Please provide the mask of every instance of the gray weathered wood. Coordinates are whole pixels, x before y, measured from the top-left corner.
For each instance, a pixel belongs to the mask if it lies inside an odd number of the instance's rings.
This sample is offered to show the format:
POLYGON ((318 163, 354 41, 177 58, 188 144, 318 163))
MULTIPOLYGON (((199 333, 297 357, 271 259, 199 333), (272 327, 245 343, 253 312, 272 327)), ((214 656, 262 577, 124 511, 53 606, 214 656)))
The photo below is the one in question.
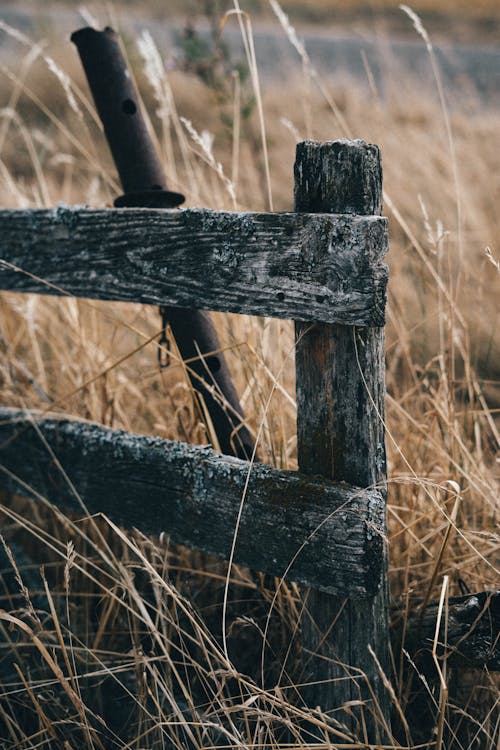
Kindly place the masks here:
POLYGON ((280 213, 246 213, 193 210, 118 209, 92 210, 79 207, 60 207, 50 210, 0 210, 0 258, 30 274, 16 272, 0 263, 0 289, 13 291, 58 294, 58 288, 71 295, 99 299, 128 301, 305 320, 316 320, 361 325, 382 325, 384 321, 387 270, 383 260, 387 244, 387 220, 377 217, 303 215, 280 213))
MULTIPOLYGON (((248 471, 248 463, 236 458, 220 455, 211 449, 113 430, 91 423, 44 417, 36 426, 54 452, 91 513, 102 512, 119 524, 155 534, 165 531, 174 541, 227 558, 230 552, 237 515, 248 471)), ((384 504, 381 494, 275 469, 256 463, 252 469, 236 547, 235 562, 281 577, 301 545, 305 545, 290 569, 288 578, 328 591, 365 597, 378 588, 382 569, 382 536, 384 504)), ((0 464, 54 504, 82 510, 27 415, 7 408, 0 408, 0 464)), ((27 490, 0 469, 0 487, 24 494, 27 490)))
POLYGON ((323 142, 305 141, 298 145, 296 162, 294 166, 295 188, 295 211, 302 212, 337 214, 346 214, 362 216, 379 216, 382 212, 382 183, 380 177, 380 151, 376 145, 368 144, 361 140, 338 139, 340 140, 323 142))
MULTIPOLYGON (((446 606, 446 616, 441 618, 437 652, 439 657, 445 656, 448 665, 458 668, 485 668, 491 671, 500 672, 500 590, 475 593, 449 599, 446 606)), ((437 678, 434 660, 431 655, 435 638, 436 625, 439 615, 439 601, 428 604, 422 616, 419 608, 409 614, 404 632, 399 623, 395 628, 394 638, 397 647, 401 648, 401 641, 404 635, 404 647, 418 666, 419 671, 430 672, 437 678)))
MULTIPOLYGON (((384 328, 360 328, 320 323, 313 325, 296 323, 296 339, 298 460, 301 471, 366 486, 378 486, 385 500, 386 469, 384 439, 384 328)), ((375 713, 379 710, 388 718, 389 713, 387 700, 377 667, 367 648, 370 644, 388 674, 388 642, 386 561, 379 591, 363 604, 354 597, 345 600, 312 589, 304 594, 305 609, 303 635, 306 649, 322 658, 311 657, 306 678, 315 683, 307 692, 308 700, 326 710, 337 708, 348 702, 363 698, 375 713), (381 708, 375 707, 365 691, 361 674, 367 675, 381 708)), ((364 213, 380 212, 382 195, 380 154, 378 148, 361 141, 343 141, 319 143, 309 141, 298 144, 295 168, 295 203, 298 211, 328 210, 364 213)), ((375 721, 367 720, 369 739, 374 742, 383 737, 375 721)))

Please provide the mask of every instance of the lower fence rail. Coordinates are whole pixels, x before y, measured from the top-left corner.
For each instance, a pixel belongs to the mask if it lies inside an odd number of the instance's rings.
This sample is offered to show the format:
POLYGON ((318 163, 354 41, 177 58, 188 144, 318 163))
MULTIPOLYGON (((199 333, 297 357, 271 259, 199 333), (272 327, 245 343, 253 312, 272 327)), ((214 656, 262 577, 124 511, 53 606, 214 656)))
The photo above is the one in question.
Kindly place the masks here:
POLYGON ((156 534, 164 531, 172 541, 206 551, 228 559, 235 532, 237 536, 234 562, 341 596, 371 597, 379 589, 383 570, 383 536, 385 505, 382 493, 265 466, 218 454, 213 449, 110 429, 96 424, 0 408, 0 488, 34 498, 45 499, 57 506, 84 513, 102 513, 121 526, 156 534), (237 518, 242 504, 241 520, 237 527, 237 518))

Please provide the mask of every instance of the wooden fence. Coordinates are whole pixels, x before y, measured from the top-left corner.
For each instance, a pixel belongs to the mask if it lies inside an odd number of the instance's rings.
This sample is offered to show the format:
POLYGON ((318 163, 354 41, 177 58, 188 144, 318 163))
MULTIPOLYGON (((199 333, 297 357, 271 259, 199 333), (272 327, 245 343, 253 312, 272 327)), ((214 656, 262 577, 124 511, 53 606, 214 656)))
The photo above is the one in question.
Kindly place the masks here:
MULTIPOLYGON (((387 714, 387 701, 373 653, 388 673, 388 646, 385 523, 386 510, 384 426, 384 320, 387 274, 384 258, 387 248, 387 224, 381 213, 381 168, 378 148, 360 141, 338 141, 321 144, 307 141, 297 146, 294 213, 245 213, 202 210, 90 209, 79 207, 0 211, 0 288, 4 290, 124 301, 290 318, 296 321, 297 424, 299 472, 286 472, 262 465, 253 466, 233 561, 303 584, 303 644, 310 657, 308 701, 329 711, 368 695, 368 707, 376 702, 387 714), (364 691, 365 674, 374 692, 364 691)), ((166 532, 174 541, 228 558, 248 466, 247 462, 200 447, 112 430, 96 424, 19 411, 5 406, 0 409, 0 487, 32 497, 41 494, 59 506, 78 508, 46 445, 66 471, 90 512, 101 511, 118 523, 153 533, 166 532)))

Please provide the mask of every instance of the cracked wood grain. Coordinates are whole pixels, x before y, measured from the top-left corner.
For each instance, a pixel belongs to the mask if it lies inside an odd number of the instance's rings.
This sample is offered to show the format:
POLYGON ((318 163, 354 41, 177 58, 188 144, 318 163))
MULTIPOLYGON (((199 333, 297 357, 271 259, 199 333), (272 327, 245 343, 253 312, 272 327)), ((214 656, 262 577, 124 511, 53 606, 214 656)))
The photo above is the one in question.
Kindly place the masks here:
MULTIPOLYGON (((379 487, 385 503, 385 482, 386 478, 384 408, 385 388, 384 329, 374 322, 369 328, 319 322, 313 325, 296 323, 296 368, 298 461, 300 471, 368 487, 379 487)), ((385 671, 389 675, 388 644, 388 601, 385 545, 376 551, 380 556, 377 568, 380 572, 379 588, 369 600, 361 602, 355 597, 344 598, 330 595, 313 588, 304 593, 303 639, 305 647, 312 656, 306 662, 306 677, 312 684, 306 692, 306 701, 328 711, 361 699, 366 701, 367 709, 363 718, 351 709, 342 717, 356 733, 366 726, 369 740, 374 743, 388 739, 379 722, 370 717, 370 709, 381 712, 389 722, 389 702, 376 664, 368 649, 370 644, 385 671), (362 673, 374 688, 371 696, 363 686, 362 673), (376 696, 379 707, 373 706, 372 694, 376 696)), ((357 140, 340 140, 323 143, 308 141, 298 144, 295 165, 295 205, 297 211, 325 211, 369 214, 381 212, 382 174, 379 147, 357 140)))
POLYGON ((70 295, 97 299, 123 301, 303 320, 316 320, 366 326, 383 325, 386 295, 387 269, 383 259, 387 246, 387 221, 380 217, 278 213, 248 213, 201 210, 119 209, 98 210, 61 206, 48 210, 0 210, 0 262, 0 290, 70 295))

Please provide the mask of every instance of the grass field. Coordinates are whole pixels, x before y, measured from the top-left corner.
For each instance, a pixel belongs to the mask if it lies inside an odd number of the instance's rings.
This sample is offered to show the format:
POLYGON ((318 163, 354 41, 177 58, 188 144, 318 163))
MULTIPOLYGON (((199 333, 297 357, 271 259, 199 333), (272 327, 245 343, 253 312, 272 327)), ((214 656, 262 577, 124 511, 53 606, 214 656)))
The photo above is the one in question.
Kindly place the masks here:
MULTIPOLYGON (((169 73, 147 36, 139 49, 131 42, 128 51, 164 157, 170 186, 188 195, 188 204, 216 208, 239 208, 284 210, 292 207, 294 147, 297 139, 359 137, 381 145, 386 189, 385 210, 390 220, 390 291, 387 333, 390 588, 395 628, 426 596, 437 599, 447 575, 450 596, 460 594, 459 578, 474 592, 498 585, 498 464, 500 387, 498 296, 499 282, 500 113, 482 108, 472 100, 446 110, 438 92, 422 94, 418 80, 394 78, 383 94, 316 77, 310 69, 286 85, 261 90, 265 133, 258 115, 259 91, 222 56, 186 59, 169 73), (267 142, 270 189, 267 183, 263 139, 267 142)), ((298 647, 298 589, 283 585, 274 601, 277 582, 236 567, 230 575, 229 656, 220 648, 221 602, 227 573, 220 563, 160 540, 125 534, 101 520, 75 521, 46 506, 6 497, 2 509, 2 533, 8 549, 5 566, 17 575, 18 597, 1 594, 0 632, 9 645, 0 658, 0 723, 4 722, 5 748, 286 747, 363 748, 362 735, 350 738, 335 716, 316 711, 313 730, 294 687, 303 679, 298 647), (35 560, 35 569, 23 565, 25 551, 35 560), (269 641, 263 645, 262 633, 269 618, 269 641)), ((115 368, 111 364, 136 349, 161 326, 157 310, 139 306, 2 294, 0 298, 0 391, 3 404, 54 410, 130 430, 204 443, 207 434, 180 366, 158 373, 155 345, 146 346, 115 368)), ((66 61, 49 62, 21 42, 19 59, 10 71, 2 70, 0 137, 0 203, 5 206, 45 206, 59 201, 109 206, 119 187, 79 71, 66 61)), ((296 467, 293 325, 285 321, 214 315, 253 434, 263 425, 260 452, 266 462, 286 468, 296 467)), ((498 683, 492 673, 447 670, 448 700, 444 714, 446 750, 494 750, 499 740, 498 683)), ((438 673, 415 669, 395 641, 393 655, 394 747, 436 747, 434 731, 439 711, 438 673)))
MULTIPOLYGON (((410 28, 401 9, 399 0, 309 0, 285 0, 281 5, 294 24, 298 24, 302 27, 327 29, 342 28, 349 33, 369 34, 383 34, 390 33, 405 37, 411 37, 410 28)), ((219 19, 234 6, 230 0, 169 0, 168 4, 160 0, 146 0, 138 6, 133 0, 118 0, 113 3, 93 2, 82 4, 76 0, 54 0, 47 6, 36 0, 4 0, 3 8, 31 12, 43 20, 40 27, 43 36, 50 30, 51 20, 59 7, 64 12, 85 8, 99 19, 110 14, 116 18, 125 17, 154 17, 161 23, 187 19, 194 22, 208 15, 219 19)), ((500 31, 500 7, 497 0, 479 0, 473 3, 468 0, 414 0, 410 5, 421 17, 435 39, 497 45, 500 31)), ((242 7, 252 15, 255 23, 273 20, 273 14, 268 0, 247 0, 242 7)))

